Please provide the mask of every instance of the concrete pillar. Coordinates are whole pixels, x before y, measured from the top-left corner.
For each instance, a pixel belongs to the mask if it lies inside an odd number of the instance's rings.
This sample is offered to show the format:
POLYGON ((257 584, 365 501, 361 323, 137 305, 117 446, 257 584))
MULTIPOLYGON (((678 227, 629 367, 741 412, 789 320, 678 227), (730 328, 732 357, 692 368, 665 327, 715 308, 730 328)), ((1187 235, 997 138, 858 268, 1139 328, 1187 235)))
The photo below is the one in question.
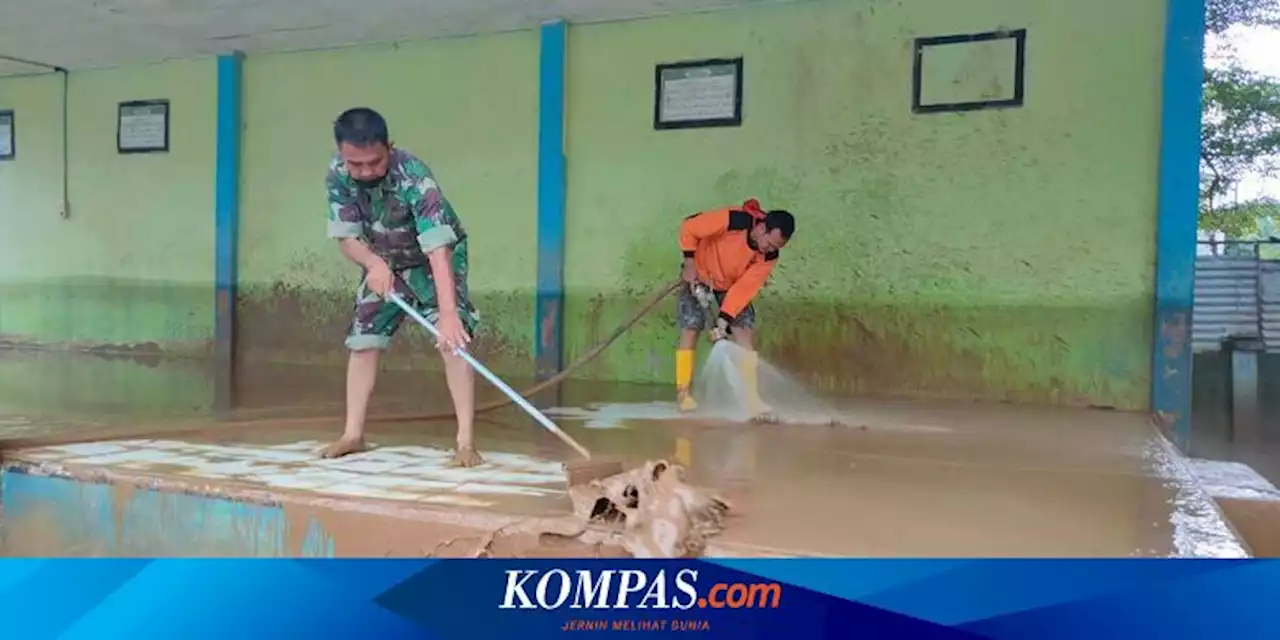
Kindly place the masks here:
POLYGON ((215 208, 215 407, 222 412, 233 407, 235 315, 238 276, 237 271, 238 252, 240 163, 242 120, 242 78, 243 54, 235 52, 217 56, 215 208))
POLYGON ((566 219, 566 160, 564 151, 567 25, 562 19, 545 23, 540 28, 538 169, 537 222, 537 282, 534 337, 535 371, 540 380, 560 372, 563 365, 564 251, 566 219))
POLYGON ((1205 9, 1205 0, 1167 0, 1161 121, 1160 163, 1156 233, 1156 258, 1154 339, 1151 378, 1151 408, 1175 444, 1184 451, 1189 450, 1191 438, 1191 401, 1192 371, 1191 332, 1198 205, 1199 157, 1205 9))

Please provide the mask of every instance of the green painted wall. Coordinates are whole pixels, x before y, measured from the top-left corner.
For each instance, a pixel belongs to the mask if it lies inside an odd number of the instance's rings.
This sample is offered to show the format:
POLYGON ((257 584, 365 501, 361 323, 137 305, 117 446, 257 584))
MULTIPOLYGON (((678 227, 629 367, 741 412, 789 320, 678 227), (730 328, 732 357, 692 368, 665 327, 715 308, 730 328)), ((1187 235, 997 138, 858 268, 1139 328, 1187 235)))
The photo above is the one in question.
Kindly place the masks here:
POLYGON ((213 298, 213 174, 215 73, 213 60, 195 60, 99 71, 72 72, 69 87, 69 167, 70 219, 62 220, 62 79, 56 75, 0 79, 0 108, 14 108, 17 127, 17 160, 0 163, 0 212, 6 228, 0 235, 0 337, 9 342, 116 347, 131 344, 135 349, 203 352, 212 338, 213 298), (119 155, 116 146, 117 104, 122 101, 152 98, 171 99, 171 152, 164 154, 119 155))
MULTIPOLYGON (((676 275, 676 227, 685 214, 754 197, 798 213, 801 229, 760 303, 765 354, 820 388, 852 392, 1144 407, 1148 380, 1162 2, 1035 4, 980 0, 959 7, 850 0, 803 3, 571 28, 568 115, 569 198, 567 338, 570 360, 608 333, 648 291, 676 275), (1027 105, 1022 109, 915 117, 909 112, 912 38, 1001 28, 1028 28, 1027 105), (685 58, 746 55, 745 123, 741 128, 658 132, 651 129, 653 64, 685 58)), ((357 274, 325 236, 323 170, 332 149, 330 122, 340 110, 359 104, 379 108, 389 119, 395 141, 429 161, 472 234, 472 288, 488 324, 477 350, 501 372, 529 371, 536 257, 537 34, 527 33, 314 52, 249 56, 246 62, 241 247, 240 356, 247 361, 339 362, 357 274)), ((60 78, 0 79, 0 107, 17 110, 19 159, 0 165, 0 209, 8 226, 0 241, 0 337, 8 341, 202 350, 212 335, 215 62, 205 59, 71 75, 71 220, 60 220, 60 78), (114 152, 116 102, 154 97, 173 100, 172 153, 122 157, 114 152)), ((582 375, 636 381, 670 381, 675 335, 670 302, 582 375)), ((437 362, 418 329, 396 351, 400 365, 437 362)))
MULTIPOLYGON (((759 304, 765 355, 820 387, 854 392, 1146 407, 1148 389, 1163 1, 1035 3, 998 0, 946 4, 849 0, 574 27, 569 42, 569 196, 567 336, 571 358, 606 333, 650 290, 677 275, 677 224, 691 212, 759 196, 766 206, 791 208, 799 217, 799 231, 759 304), (913 37, 991 31, 999 27, 1029 29, 1025 108, 955 115, 912 116, 910 109, 913 37), (741 128, 657 132, 652 129, 653 65, 664 61, 745 55, 745 122, 741 128)), ((672 303, 609 351, 586 375, 636 380, 670 381, 675 340, 672 303)))
POLYGON ((80 354, 27 351, 6 351, 0 358, 0 415, 13 414, 49 416, 76 415, 108 420, 113 414, 142 418, 159 415, 192 414, 208 411, 213 405, 213 389, 209 368, 197 359, 163 359, 146 356, 86 357, 80 354))
MULTIPOLYGON (((531 31, 495 36, 314 52, 249 56, 245 68, 245 128, 242 192, 240 353, 248 359, 314 362, 345 361, 344 334, 360 272, 341 257, 334 241, 326 238, 325 168, 334 149, 330 124, 343 109, 370 105, 387 117, 394 142, 427 160, 471 235, 471 289, 486 323, 477 348, 498 370, 530 370, 536 241, 537 34, 531 31)), ((405 326, 392 353, 397 362, 433 365, 439 361, 419 328, 405 326)))

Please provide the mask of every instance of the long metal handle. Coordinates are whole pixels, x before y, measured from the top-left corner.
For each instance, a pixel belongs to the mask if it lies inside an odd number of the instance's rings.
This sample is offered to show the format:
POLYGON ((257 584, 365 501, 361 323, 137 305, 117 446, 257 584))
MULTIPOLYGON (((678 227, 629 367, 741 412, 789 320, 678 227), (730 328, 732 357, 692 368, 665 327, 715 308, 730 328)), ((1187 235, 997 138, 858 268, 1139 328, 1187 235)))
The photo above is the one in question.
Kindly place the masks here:
MULTIPOLYGON (((589 451, 574 440, 545 415, 473 357, 464 347, 455 347, 454 354, 461 358, 482 376, 506 395, 539 424, 559 437, 586 458, 591 458, 589 451)), ((397 305, 438 340, 441 338, 437 328, 411 305, 395 292, 390 292, 387 298, 397 305)))

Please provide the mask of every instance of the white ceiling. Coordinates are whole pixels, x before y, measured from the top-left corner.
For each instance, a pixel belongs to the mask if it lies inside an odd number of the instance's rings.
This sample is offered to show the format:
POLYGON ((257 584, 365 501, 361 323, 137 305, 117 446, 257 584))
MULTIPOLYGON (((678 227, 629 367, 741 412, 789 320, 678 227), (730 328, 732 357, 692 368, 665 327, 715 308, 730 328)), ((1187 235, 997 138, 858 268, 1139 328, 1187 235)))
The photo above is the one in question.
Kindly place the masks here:
MULTIPOLYGON (((0 56, 11 56, 72 69, 118 66, 122 64, 214 54, 231 50, 255 52, 322 48, 364 42, 499 32, 532 27, 559 16, 573 22, 593 22, 784 0, 0 0, 0 56)), ((42 69, 0 60, 0 74, 37 72, 42 69)))

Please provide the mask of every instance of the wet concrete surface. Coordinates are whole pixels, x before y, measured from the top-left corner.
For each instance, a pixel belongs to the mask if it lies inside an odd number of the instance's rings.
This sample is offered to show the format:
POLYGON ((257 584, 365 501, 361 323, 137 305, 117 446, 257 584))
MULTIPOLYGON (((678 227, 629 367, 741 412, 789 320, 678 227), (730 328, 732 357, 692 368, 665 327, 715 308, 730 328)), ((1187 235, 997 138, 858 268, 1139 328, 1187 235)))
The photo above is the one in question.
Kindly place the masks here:
MULTIPOLYGON (((718 489, 734 506, 720 542, 764 553, 905 557, 968 556, 1188 556, 1186 538, 1205 535, 1191 519, 1222 528, 1219 515, 1194 504, 1187 514, 1187 489, 1152 457, 1165 446, 1143 417, 1127 413, 947 403, 833 400, 849 426, 712 424, 661 418, 670 389, 645 386, 620 386, 571 382, 555 393, 535 398, 541 407, 577 407, 576 417, 558 418, 563 428, 598 455, 620 456, 637 465, 647 459, 687 457, 691 482, 718 489), (591 415, 613 415, 612 428, 587 428, 591 415)), ((194 444, 288 446, 307 441, 323 442, 337 435, 338 423, 320 417, 341 414, 342 370, 264 365, 245 375, 237 386, 237 419, 316 416, 314 424, 218 426, 213 407, 182 401, 135 413, 94 410, 94 399, 77 403, 74 390, 60 395, 62 406, 41 406, 18 397, 0 397, 0 412, 23 422, 24 433, 84 428, 80 420, 140 426, 138 438, 166 438, 194 444), (207 428, 175 438, 163 435, 166 429, 183 422, 207 424, 207 428)), ((554 461, 570 459, 573 452, 518 411, 509 408, 489 413, 477 428, 480 450, 554 461)), ((448 409, 448 397, 439 373, 383 372, 375 402, 374 413, 448 409)), ((454 435, 451 422, 443 420, 371 426, 371 441, 381 446, 447 449, 454 435)), ((563 495, 503 497, 484 510, 528 516, 553 516, 569 509, 563 495)), ((198 376, 199 364, 172 364, 173 376, 198 376)), ((1210 540, 1198 547, 1203 556, 1232 541, 1210 540)), ((480 402, 498 396, 480 381, 480 402)), ((77 357, 27 354, 23 358, 77 357)), ((9 428, 0 422, 0 442, 9 428)), ((123 364, 116 375, 131 375, 123 364)))
POLYGON ((1218 498, 1217 501, 1228 519, 1248 544, 1255 557, 1264 558, 1280 558, 1280 501, 1268 500, 1247 500, 1218 498))

